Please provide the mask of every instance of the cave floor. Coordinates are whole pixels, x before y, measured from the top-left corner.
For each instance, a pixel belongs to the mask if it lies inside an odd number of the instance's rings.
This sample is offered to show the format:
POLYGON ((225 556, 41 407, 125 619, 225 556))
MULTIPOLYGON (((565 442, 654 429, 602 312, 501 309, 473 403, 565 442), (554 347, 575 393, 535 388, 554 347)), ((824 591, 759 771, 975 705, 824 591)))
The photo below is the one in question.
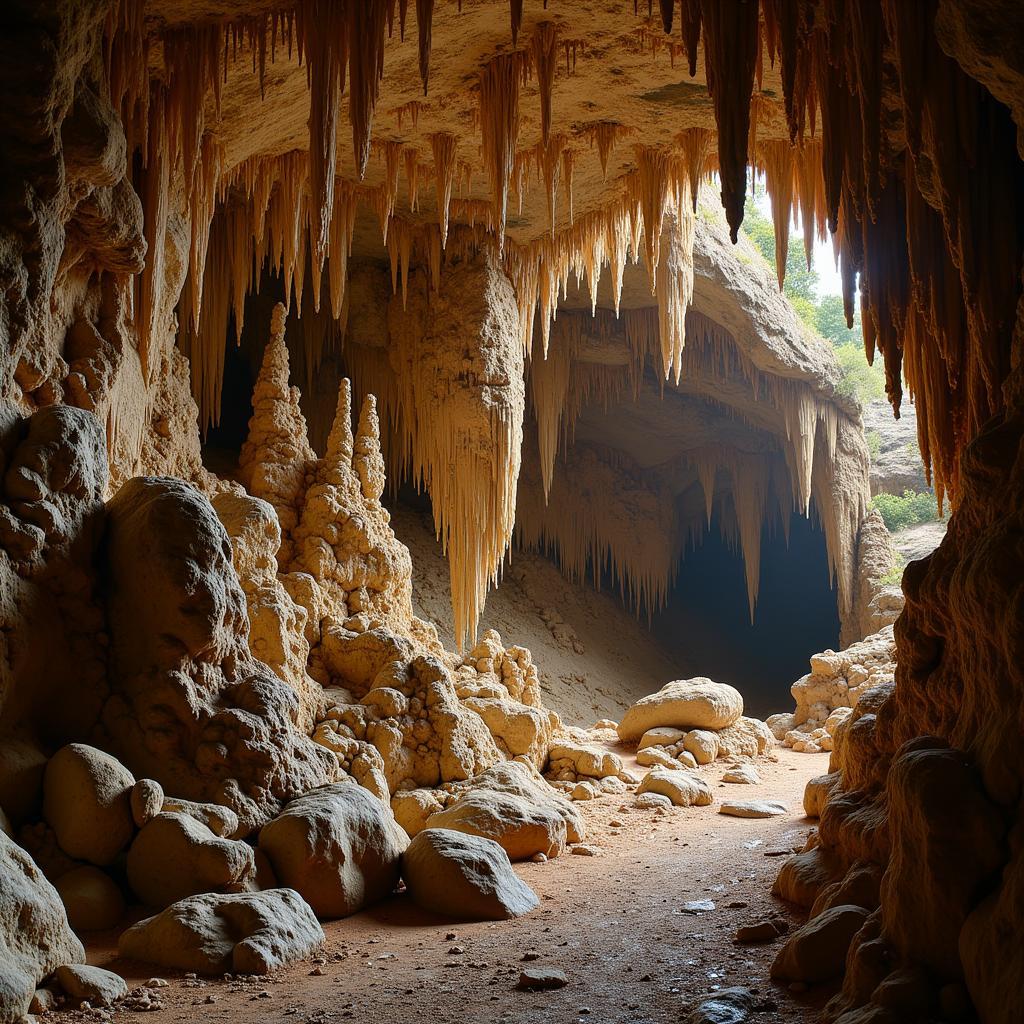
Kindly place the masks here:
MULTIPOLYGON (((633 808, 633 795, 605 797, 580 804, 588 823, 587 844, 600 850, 595 856, 565 855, 543 864, 521 863, 515 869, 543 899, 532 915, 508 922, 469 924, 442 919, 419 910, 402 894, 353 917, 325 924, 327 942, 324 954, 266 977, 204 980, 116 958, 116 932, 87 942, 89 962, 119 971, 133 987, 156 975, 170 982, 159 994, 164 1004, 161 1021, 378 1022, 412 1021, 425 1016, 431 1024, 450 1022, 679 1022, 686 1007, 715 988, 742 985, 756 989, 764 1005, 753 1021, 812 1022, 826 995, 796 995, 767 981, 768 969, 780 943, 740 947, 732 941, 736 927, 779 914, 796 926, 803 918, 769 893, 783 855, 802 845, 813 823, 802 816, 802 793, 806 780, 827 770, 827 754, 810 755, 779 748, 777 763, 759 760, 760 786, 720 784, 723 762, 702 769, 717 795, 711 807, 651 811, 633 808), (781 798, 793 813, 774 819, 748 820, 723 816, 715 812, 719 798, 781 798), (527 952, 540 954, 531 966, 554 966, 566 972, 570 984, 556 991, 524 992, 515 988, 527 952), (714 901, 714 911, 689 914, 683 904, 701 899, 714 901)), ((46 1020, 94 1020, 106 1011, 48 1014, 46 1020)), ((644 772, 627 756, 630 769, 644 772)))

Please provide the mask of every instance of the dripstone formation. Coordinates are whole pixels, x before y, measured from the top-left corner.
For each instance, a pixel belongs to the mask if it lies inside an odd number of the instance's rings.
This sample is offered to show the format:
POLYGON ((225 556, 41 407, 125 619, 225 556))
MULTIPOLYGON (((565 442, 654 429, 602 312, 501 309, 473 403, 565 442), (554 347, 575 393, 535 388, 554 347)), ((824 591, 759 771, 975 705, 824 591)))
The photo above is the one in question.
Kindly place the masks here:
MULTIPOLYGON (((0 690, 0 1018, 17 1020, 53 1005, 154 1003, 85 961, 78 932, 119 927, 121 954, 186 972, 265 974, 320 950, 324 922, 392 897, 400 882, 425 912, 498 921, 533 912, 539 901, 513 864, 586 849, 585 801, 633 792, 644 807, 713 805, 707 770, 723 760, 729 786, 753 784, 774 743, 831 751, 829 772, 808 785, 804 806, 819 828, 779 872, 775 894, 810 914, 783 942, 770 974, 780 984, 833 986, 822 1019, 848 1024, 941 1020, 1017 1021, 1024 982, 1024 922, 1022 659, 1024 134, 1020 9, 1007 0, 663 0, 660 4, 372 1, 10 0, 0 15, 0 690), (795 688, 796 711, 759 723, 733 687, 708 678, 655 678, 619 722, 563 723, 529 650, 480 622, 515 550, 550 555, 573 584, 612 585, 626 606, 649 618, 670 600, 679 560, 716 529, 743 560, 747 607, 756 614, 765 537, 788 533, 794 515, 821 525, 844 649, 816 655, 795 688), (953 516, 940 548, 905 570, 902 609, 889 584, 893 555, 870 501, 869 458, 857 402, 847 394, 835 356, 780 295, 794 214, 807 252, 832 233, 849 324, 859 307, 868 358, 882 357, 892 409, 912 398, 926 478, 953 516), (450 574, 452 644, 415 611, 412 560, 387 511, 403 488, 425 495, 450 574), (766 181, 776 228, 776 277, 740 233, 750 169, 766 181)), ((752 1012, 753 995, 731 988, 693 1013, 752 1012)), ((787 807, 737 798, 719 804, 724 814, 773 816, 787 807)))

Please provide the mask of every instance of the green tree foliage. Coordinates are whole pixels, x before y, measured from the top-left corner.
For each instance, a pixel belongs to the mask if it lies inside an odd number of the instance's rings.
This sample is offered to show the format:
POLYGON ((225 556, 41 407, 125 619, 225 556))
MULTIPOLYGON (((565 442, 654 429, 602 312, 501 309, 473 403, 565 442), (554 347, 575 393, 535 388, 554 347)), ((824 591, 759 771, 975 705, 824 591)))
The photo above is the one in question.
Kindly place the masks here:
MULTIPOLYGON (((819 277, 813 266, 808 268, 800 233, 791 233, 786 263, 786 273, 783 293, 801 320, 814 332, 834 345, 843 376, 840 388, 842 393, 863 404, 885 397, 885 378, 880 359, 873 366, 868 364, 863 347, 859 310, 855 310, 853 327, 847 327, 842 297, 832 295, 818 296, 819 277)), ((748 194, 745 208, 743 229, 772 269, 776 271, 775 236, 773 222, 758 207, 754 197, 748 194)), ((755 186, 755 194, 763 195, 763 186, 755 186)))
POLYGON ((896 532, 921 523, 936 521, 939 517, 936 496, 930 492, 915 492, 908 489, 901 496, 884 493, 880 493, 872 499, 871 506, 880 513, 890 532, 896 532))

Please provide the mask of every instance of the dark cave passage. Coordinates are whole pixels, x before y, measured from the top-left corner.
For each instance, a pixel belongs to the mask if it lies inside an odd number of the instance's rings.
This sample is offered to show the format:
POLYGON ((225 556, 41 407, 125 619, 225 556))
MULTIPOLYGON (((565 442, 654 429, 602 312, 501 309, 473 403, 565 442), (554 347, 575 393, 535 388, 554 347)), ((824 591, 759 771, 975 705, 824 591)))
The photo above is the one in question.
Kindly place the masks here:
POLYGON ((808 671, 808 657, 815 652, 838 647, 840 626, 835 592, 830 585, 824 533, 817 524, 795 513, 791 518, 789 546, 780 530, 762 532, 760 584, 753 624, 749 614, 742 556, 724 543, 715 516, 702 544, 682 557, 667 606, 652 618, 652 632, 660 644, 690 675, 699 674, 736 687, 743 694, 746 714, 762 718, 790 705, 789 685, 808 671))

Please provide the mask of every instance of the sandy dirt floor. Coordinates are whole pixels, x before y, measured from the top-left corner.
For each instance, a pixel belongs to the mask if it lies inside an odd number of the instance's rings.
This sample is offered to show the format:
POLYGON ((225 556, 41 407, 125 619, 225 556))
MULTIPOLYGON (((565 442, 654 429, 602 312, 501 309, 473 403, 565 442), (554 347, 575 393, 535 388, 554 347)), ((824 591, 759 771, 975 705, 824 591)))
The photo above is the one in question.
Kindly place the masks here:
MULTIPOLYGON (((702 768, 717 797, 712 807, 656 811, 635 809, 631 793, 580 803, 588 825, 587 845, 599 848, 595 856, 564 855, 547 863, 518 863, 516 870, 541 896, 541 908, 524 918, 502 923, 465 924, 425 914, 402 893, 360 914, 324 925, 327 941, 323 954, 266 977, 205 980, 116 958, 116 934, 98 936, 88 943, 89 962, 119 971, 135 987, 158 975, 169 983, 155 993, 163 1003, 159 1021, 258 1022, 470 1022, 678 1022, 692 1003, 717 987, 744 985, 758 991, 762 1008, 753 1021, 813 1022, 825 995, 795 995, 767 981, 768 968, 780 944, 739 947, 732 940, 737 926, 779 914, 797 926, 802 917, 770 895, 771 883, 786 853, 802 846, 813 823, 802 816, 802 790, 806 780, 827 770, 827 755, 807 755, 780 748, 777 762, 759 760, 760 786, 720 784, 724 762, 702 768), (774 797, 786 803, 792 813, 775 819, 745 820, 717 814, 720 798, 774 797), (570 984, 556 991, 525 992, 515 988, 526 957, 536 966, 550 965, 565 971, 570 984), (712 900, 713 911, 688 913, 685 903, 712 900)), ((47 1014, 46 1021, 97 1020, 108 1011, 47 1014)))

